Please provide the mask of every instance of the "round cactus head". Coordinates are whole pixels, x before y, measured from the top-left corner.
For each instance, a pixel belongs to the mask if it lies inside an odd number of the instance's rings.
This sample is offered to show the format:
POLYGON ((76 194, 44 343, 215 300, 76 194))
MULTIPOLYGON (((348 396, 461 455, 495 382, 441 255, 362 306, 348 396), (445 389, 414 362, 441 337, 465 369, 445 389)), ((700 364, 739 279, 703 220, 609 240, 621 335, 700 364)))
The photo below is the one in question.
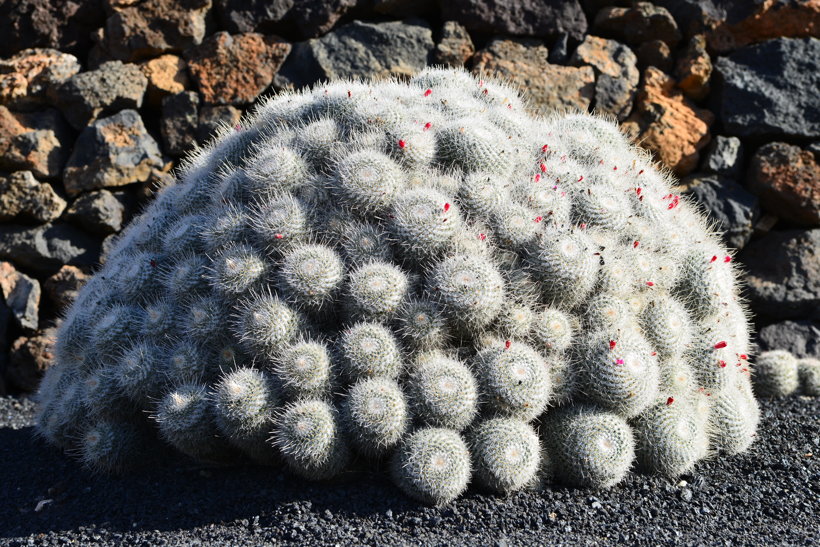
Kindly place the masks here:
MULTIPOLYGON (((406 493, 428 503, 443 504, 462 494, 472 475, 486 489, 506 493, 547 479, 597 487, 615 485, 634 464, 670 476, 685 472, 707 454, 740 452, 753 440, 759 415, 749 378, 769 379, 774 395, 794 389, 797 365, 769 355, 749 365, 749 319, 738 294, 734 261, 693 205, 673 190, 673 181, 609 121, 583 114, 532 115, 515 89, 459 70, 431 68, 406 81, 338 82, 274 96, 180 165, 177 183, 166 187, 115 241, 102 268, 82 290, 59 330, 55 365, 48 372, 41 388, 40 432, 50 442, 73 450, 99 469, 119 469, 138 431, 148 431, 179 451, 201 460, 282 464, 305 479, 327 479, 364 460, 391 461, 393 478, 406 493)), ((816 386, 816 366, 800 367, 807 392, 816 386)))

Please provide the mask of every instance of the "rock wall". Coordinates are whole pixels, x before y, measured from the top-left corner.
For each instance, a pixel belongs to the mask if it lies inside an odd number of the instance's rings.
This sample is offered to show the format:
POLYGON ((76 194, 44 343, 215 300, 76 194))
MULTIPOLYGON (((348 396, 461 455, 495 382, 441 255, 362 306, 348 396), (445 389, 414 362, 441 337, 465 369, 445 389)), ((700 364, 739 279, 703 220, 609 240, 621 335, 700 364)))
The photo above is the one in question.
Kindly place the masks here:
POLYGON ((786 348, 800 355, 820 355, 820 97, 820 5, 816 0, 768 0, 764 2, 660 0, 654 4, 581 0, 172 0, 55 2, 48 0, 0 1, 0 184, 0 393, 31 391, 51 361, 50 342, 62 310, 96 267, 113 237, 170 177, 175 164, 194 146, 207 140, 220 125, 233 125, 261 96, 334 78, 407 76, 430 64, 462 66, 477 73, 494 73, 521 86, 535 110, 578 109, 598 112, 621 121, 626 132, 681 178, 681 187, 701 203, 745 266, 748 302, 755 314, 762 349, 786 348))

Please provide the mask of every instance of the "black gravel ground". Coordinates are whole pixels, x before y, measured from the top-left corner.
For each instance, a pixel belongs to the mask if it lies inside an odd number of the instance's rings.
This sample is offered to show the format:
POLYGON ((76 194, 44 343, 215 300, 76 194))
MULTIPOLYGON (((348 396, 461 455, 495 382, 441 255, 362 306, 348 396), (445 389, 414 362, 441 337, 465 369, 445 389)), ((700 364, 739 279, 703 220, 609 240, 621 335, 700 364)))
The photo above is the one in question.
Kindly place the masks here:
POLYGON ((197 467, 178 459, 121 477, 97 477, 32 436, 32 402, 0 397, 0 545, 212 545, 345 545, 358 544, 401 545, 598 545, 602 544, 697 545, 820 545, 820 400, 795 396, 784 401, 762 401, 763 416, 760 437, 747 455, 701 463, 694 473, 674 482, 634 473, 623 483, 605 492, 563 488, 521 493, 505 499, 473 492, 441 510, 418 505, 402 496, 381 474, 357 474, 335 484, 307 484, 279 471, 253 467, 222 469, 197 467))

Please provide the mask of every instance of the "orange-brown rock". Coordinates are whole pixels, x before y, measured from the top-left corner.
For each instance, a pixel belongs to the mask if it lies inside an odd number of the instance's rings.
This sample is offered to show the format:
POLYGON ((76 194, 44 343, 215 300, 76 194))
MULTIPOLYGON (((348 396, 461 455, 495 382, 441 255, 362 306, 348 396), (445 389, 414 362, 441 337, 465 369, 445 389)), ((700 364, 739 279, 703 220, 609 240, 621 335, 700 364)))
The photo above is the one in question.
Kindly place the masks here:
POLYGON ((649 67, 644 73, 634 112, 623 125, 624 131, 643 147, 652 152, 655 158, 679 175, 689 174, 698 164, 700 150, 709 143, 710 137, 709 128, 715 117, 710 111, 696 107, 675 85, 674 79, 653 67, 649 67))
POLYGON ((594 69, 596 76, 594 108, 596 112, 607 114, 616 117, 619 121, 625 119, 630 113, 640 75, 636 66, 637 62, 635 54, 626 46, 616 41, 590 35, 578 46, 570 60, 570 65, 581 66, 590 65, 594 69))
POLYGON ((697 35, 692 37, 683 55, 679 58, 676 69, 676 76, 678 80, 678 86, 686 95, 694 100, 700 100, 706 97, 710 88, 709 84, 712 71, 712 63, 706 48, 706 40, 704 35, 697 35))
POLYGON ((63 265, 59 271, 48 278, 44 281, 43 288, 46 294, 59 310, 65 309, 75 300, 80 290, 90 276, 75 266, 67 265, 63 265))
POLYGON ((780 142, 773 142, 765 145, 758 149, 751 161, 748 178, 750 189, 760 196, 762 206, 769 211, 790 222, 807 226, 820 226, 820 168, 812 152, 793 145, 780 142))
POLYGON ((820 37, 820 0, 764 0, 760 2, 739 2, 733 12, 744 10, 741 16, 736 15, 716 22, 707 34, 707 40, 711 49, 718 53, 725 53, 749 44, 753 44, 780 37, 820 37))
POLYGON ((54 332, 50 330, 37 332, 33 337, 21 337, 14 341, 11 347, 9 364, 6 373, 6 379, 19 390, 26 392, 31 392, 37 389, 40 379, 48 368, 53 364, 54 358, 53 350, 54 332))
POLYGON ((76 57, 51 49, 27 49, 8 59, 0 59, 0 105, 5 105, 14 109, 36 107, 47 102, 46 91, 51 86, 61 83, 80 71, 80 65, 76 57))
POLYGON ((210 36, 199 46, 186 52, 189 71, 206 103, 215 104, 249 104, 270 85, 274 76, 290 51, 292 45, 275 36, 266 36, 256 33, 250 33, 231 35, 226 32, 219 32, 210 36))
POLYGON ((169 53, 142 63, 140 67, 148 82, 145 99, 148 104, 155 107, 159 106, 164 97, 185 91, 189 84, 185 60, 180 57, 169 53))
POLYGON ((48 109, 37 112, 12 112, 4 106, 0 106, 0 170, 30 170, 39 178, 55 178, 60 175, 68 155, 69 147, 63 145, 68 136, 68 127, 56 109, 48 109))
POLYGON ((534 108, 547 110, 556 109, 578 109, 584 111, 588 109, 595 93, 595 78, 593 68, 589 66, 573 67, 555 65, 548 63, 548 50, 540 41, 528 39, 495 39, 487 47, 476 53, 474 57, 473 72, 477 74, 487 73, 511 82, 518 86, 534 108))

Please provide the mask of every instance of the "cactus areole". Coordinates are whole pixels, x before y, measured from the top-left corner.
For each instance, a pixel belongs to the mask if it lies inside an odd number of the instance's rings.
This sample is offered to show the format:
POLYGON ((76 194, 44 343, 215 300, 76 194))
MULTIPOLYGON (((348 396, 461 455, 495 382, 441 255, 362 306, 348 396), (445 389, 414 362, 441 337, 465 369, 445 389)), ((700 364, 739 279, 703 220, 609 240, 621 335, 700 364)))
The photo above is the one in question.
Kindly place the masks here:
POLYGON ((383 460, 402 491, 430 504, 449 503, 470 485, 498 492, 559 482, 595 487, 614 486, 635 466, 673 477, 691 469, 700 458, 744 451, 754 438, 759 412, 750 387, 748 315, 739 296, 735 263, 699 211, 673 189, 673 179, 608 121, 585 114, 531 115, 514 87, 459 71, 430 68, 407 81, 335 82, 269 98, 244 121, 186 159, 177 177, 117 239, 100 270, 83 289, 59 328, 55 366, 48 371, 40 390, 39 431, 47 441, 81 455, 89 466, 109 471, 125 468, 148 438, 163 442, 196 459, 229 463, 247 460, 286 467, 307 480, 327 479, 372 460, 383 460))

